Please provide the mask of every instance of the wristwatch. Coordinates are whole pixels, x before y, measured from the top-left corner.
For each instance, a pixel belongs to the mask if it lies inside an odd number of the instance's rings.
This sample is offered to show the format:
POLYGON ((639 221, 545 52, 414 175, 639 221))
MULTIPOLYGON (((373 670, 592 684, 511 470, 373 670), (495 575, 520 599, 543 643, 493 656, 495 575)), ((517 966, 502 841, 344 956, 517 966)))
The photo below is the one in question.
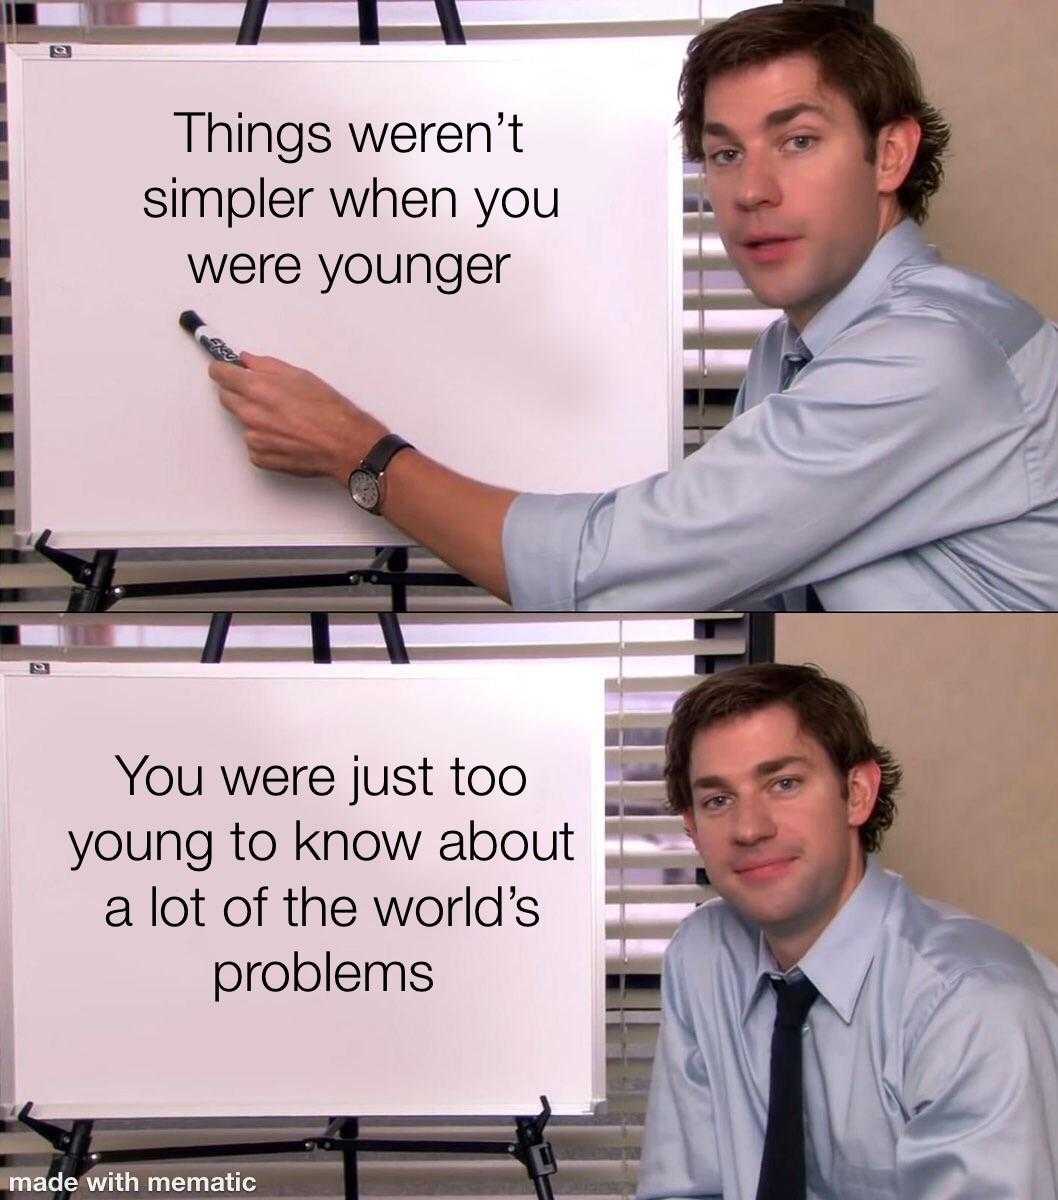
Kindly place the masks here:
POLYGON ((380 439, 368 452, 358 467, 349 475, 348 486, 351 497, 358 506, 371 513, 379 514, 385 495, 384 473, 390 461, 397 453, 406 448, 413 448, 406 440, 395 434, 388 434, 380 439))

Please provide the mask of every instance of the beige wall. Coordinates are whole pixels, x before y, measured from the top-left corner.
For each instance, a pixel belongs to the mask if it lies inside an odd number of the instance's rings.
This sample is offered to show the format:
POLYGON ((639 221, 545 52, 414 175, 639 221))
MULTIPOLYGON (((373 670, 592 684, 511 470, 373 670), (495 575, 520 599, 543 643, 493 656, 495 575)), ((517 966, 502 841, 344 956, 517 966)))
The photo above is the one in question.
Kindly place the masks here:
POLYGON ((984 917, 1058 961, 1058 616, 980 615, 779 615, 776 620, 776 659, 784 662, 814 662, 852 687, 865 702, 876 740, 888 745, 905 767, 905 782, 897 818, 880 855, 885 865, 902 873, 916 890, 984 917))
POLYGON ((945 182, 933 203, 926 231, 948 259, 991 276, 1030 301, 1052 320, 1058 320, 1058 236, 1054 233, 1058 205, 1058 84, 1058 3, 1054 0, 875 0, 875 19, 902 39, 916 57, 928 98, 943 111, 954 128, 945 182))

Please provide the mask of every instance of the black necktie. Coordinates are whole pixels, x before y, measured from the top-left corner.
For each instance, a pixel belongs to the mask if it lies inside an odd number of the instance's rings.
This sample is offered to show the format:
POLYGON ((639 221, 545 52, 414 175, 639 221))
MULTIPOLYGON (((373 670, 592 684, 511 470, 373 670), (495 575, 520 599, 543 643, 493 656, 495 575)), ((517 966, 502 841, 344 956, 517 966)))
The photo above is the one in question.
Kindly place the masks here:
POLYGON ((780 371, 780 391, 784 391, 788 388, 802 368, 810 361, 811 356, 807 354, 790 353, 782 356, 780 371))
POLYGON ((802 1075, 802 1027, 818 992, 809 979, 803 977, 795 983, 773 978, 772 983, 777 995, 777 1011, 771 1046, 771 1067, 768 1116, 761 1171, 756 1200, 805 1200, 806 1189, 803 1080, 802 1075))

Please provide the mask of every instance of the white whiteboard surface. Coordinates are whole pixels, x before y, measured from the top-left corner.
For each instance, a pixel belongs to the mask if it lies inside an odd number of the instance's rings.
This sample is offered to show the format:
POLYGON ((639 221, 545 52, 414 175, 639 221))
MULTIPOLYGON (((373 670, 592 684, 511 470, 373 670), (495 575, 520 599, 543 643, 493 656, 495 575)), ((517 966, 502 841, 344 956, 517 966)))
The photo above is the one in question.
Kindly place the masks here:
POLYGON ((48 45, 13 45, 7 51, 16 416, 16 532, 23 544, 51 527, 55 547, 157 547, 396 544, 408 540, 384 521, 358 511, 333 482, 280 477, 249 465, 236 421, 218 406, 205 354, 176 324, 180 311, 194 308, 234 349, 269 354, 308 368, 378 415, 420 449, 472 477, 524 491, 600 491, 667 469, 680 457, 682 433, 682 169, 674 119, 684 38, 521 44, 350 46, 71 46, 71 58, 51 59, 48 45), (464 285, 456 295, 442 295, 435 282, 393 285, 336 283, 328 296, 315 253, 335 254, 509 253, 499 284, 464 285), (176 187, 312 187, 303 216, 235 220, 145 216, 147 188, 169 188, 176 187), (492 149, 476 132, 473 152, 355 153, 349 121, 493 122, 492 149), (201 111, 239 131, 251 122, 303 122, 327 122, 332 148, 285 164, 259 140, 250 154, 204 148, 201 120, 174 115, 201 111), (457 214, 441 218, 337 217, 327 188, 367 187, 374 178, 397 189, 451 187, 457 214), (187 254, 297 252, 304 272, 297 284, 194 283, 187 254), (492 217, 481 229, 472 190, 514 187, 560 194, 557 219, 492 217), (521 120, 520 153, 514 150, 511 113, 521 120))
POLYGON ((30 1101, 42 1117, 530 1114, 546 1093, 556 1114, 589 1113, 604 1097, 603 680, 593 670, 520 667, 518 673, 458 668, 51 666, 50 676, 36 676, 26 664, 0 669, 2 844, 0 848, 0 1097, 9 1112, 30 1101), (150 751, 150 763, 203 764, 207 786, 218 763, 331 763, 339 786, 332 797, 228 797, 215 785, 190 798, 129 797, 112 754, 139 751, 150 751), (86 861, 76 872, 68 831, 153 827, 227 830, 235 822, 276 832, 281 849, 269 862, 233 861, 218 831, 208 871, 193 870, 170 853, 164 862, 86 861), (295 948, 303 958, 430 963, 432 987, 426 991, 374 986, 347 991, 215 990, 214 961, 289 961, 295 948), (455 798, 438 768, 431 796, 381 797, 351 807, 341 784, 355 753, 362 763, 411 763, 421 759, 522 765, 529 781, 523 797, 455 798), (467 885, 482 895, 499 888, 537 896, 540 919, 532 928, 513 925, 511 904, 499 926, 385 929, 369 918, 369 895, 457 894, 467 885), (493 830, 571 828, 572 861, 444 863, 435 851, 441 834, 472 819, 493 830), (358 900, 357 922, 349 928, 285 929, 281 906, 259 927, 230 928, 217 918, 221 896, 250 895, 264 882, 269 906, 290 885, 358 900), (295 817, 316 829, 422 831, 422 846, 411 862, 370 861, 290 863, 285 836, 295 817), (154 883, 170 895, 202 890, 204 928, 151 928, 145 909, 133 905, 133 927, 106 928, 103 906, 114 893, 143 898, 154 883))

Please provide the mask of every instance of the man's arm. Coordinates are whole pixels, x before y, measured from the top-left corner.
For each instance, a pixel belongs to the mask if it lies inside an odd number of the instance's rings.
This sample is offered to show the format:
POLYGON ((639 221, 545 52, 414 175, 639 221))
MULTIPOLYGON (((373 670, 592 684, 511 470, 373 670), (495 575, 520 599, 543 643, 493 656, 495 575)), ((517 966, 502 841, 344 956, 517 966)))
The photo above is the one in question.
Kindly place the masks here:
MULTIPOLYGON (((396 458, 385 515, 464 573, 523 609, 667 610, 753 607, 779 592, 823 581, 938 539, 1019 516, 1041 500, 1039 479, 1010 465, 1024 460, 1030 432, 1006 359, 997 347, 941 310, 908 316, 880 316, 845 333, 802 371, 793 385, 739 416, 702 448, 670 471, 601 495, 520 495, 471 481, 407 451, 396 458)), ((345 478, 385 428, 310 374, 273 360, 244 356, 251 370, 215 364, 210 368, 227 406, 243 421, 253 462, 276 469, 345 478)))
MULTIPOLYGON (((357 407, 316 376, 277 359, 243 353, 244 368, 217 362, 211 364, 210 375, 220 387, 221 402, 244 425, 244 437, 251 462, 258 467, 300 475, 330 477, 344 488, 351 473, 378 439, 388 431, 380 421, 357 407)), ((442 466, 415 450, 402 450, 385 471, 386 495, 381 514, 460 572, 504 600, 510 599, 501 543, 504 519, 517 493, 474 481, 442 466)))
POLYGON ((1007 967, 974 967, 944 990, 907 1052, 905 1102, 912 1115, 896 1145, 900 1200, 1028 1200, 1058 1200, 1058 1011, 1042 986, 1030 985, 1007 967))
POLYGON ((525 495, 511 509, 504 537, 519 553, 506 558, 515 603, 531 607, 555 607, 572 595, 578 608, 613 610, 758 607, 765 597, 829 579, 962 532, 1012 519, 1049 498, 1039 484, 1056 491, 1054 472, 1029 473, 1027 447, 1033 435, 1005 357, 994 343, 942 311, 925 310, 911 315, 880 315, 843 333, 782 392, 773 394, 732 421, 699 450, 668 472, 580 502, 579 512, 572 511, 573 498, 525 495), (562 521, 551 548, 533 548, 532 530, 555 512, 562 521))
POLYGON ((671 1200, 675 1197, 692 1197, 696 1200, 722 1200, 722 1178, 716 1136, 714 1103, 706 1066, 689 1020, 682 1010, 680 970, 678 962, 677 936, 666 954, 662 978, 662 1019, 653 1068, 642 1147, 636 1200, 671 1200))

